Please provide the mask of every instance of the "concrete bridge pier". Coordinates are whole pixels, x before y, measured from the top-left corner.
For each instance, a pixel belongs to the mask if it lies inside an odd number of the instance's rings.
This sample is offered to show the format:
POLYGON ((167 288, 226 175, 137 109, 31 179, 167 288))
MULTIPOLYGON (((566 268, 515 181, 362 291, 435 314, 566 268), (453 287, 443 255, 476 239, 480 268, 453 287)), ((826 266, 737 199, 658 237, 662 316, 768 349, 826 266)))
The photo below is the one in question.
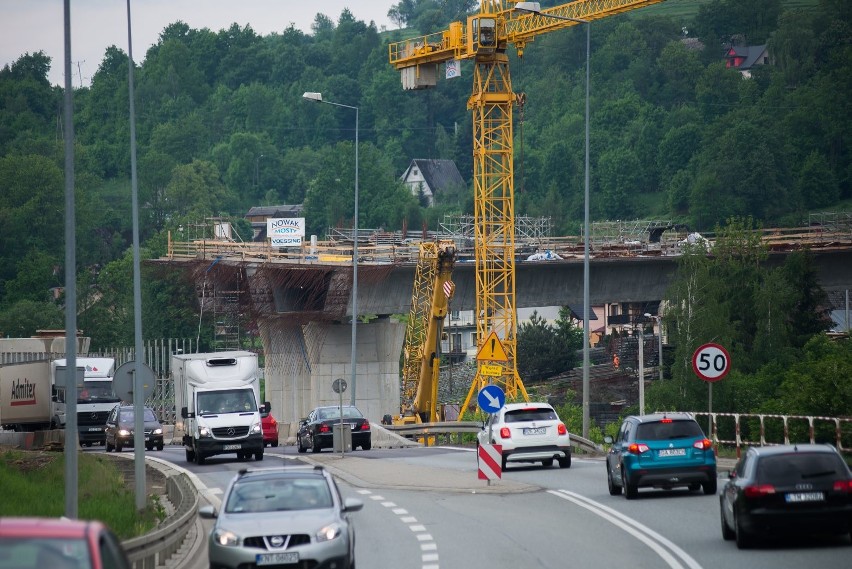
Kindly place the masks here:
MULTIPOLYGON (((294 323, 292 316, 280 314, 274 317, 261 319, 259 327, 265 354, 265 393, 273 408, 273 414, 283 426, 290 424, 289 437, 282 435, 285 440, 295 435, 295 425, 315 407, 323 405, 338 405, 340 396, 331 389, 333 381, 341 377, 349 386, 343 396, 344 405, 349 404, 351 396, 351 322, 322 322, 294 323)), ((399 413, 400 389, 399 348, 404 341, 405 324, 389 317, 379 317, 367 323, 358 322, 356 336, 356 405, 372 423, 379 423, 384 414, 399 413)))

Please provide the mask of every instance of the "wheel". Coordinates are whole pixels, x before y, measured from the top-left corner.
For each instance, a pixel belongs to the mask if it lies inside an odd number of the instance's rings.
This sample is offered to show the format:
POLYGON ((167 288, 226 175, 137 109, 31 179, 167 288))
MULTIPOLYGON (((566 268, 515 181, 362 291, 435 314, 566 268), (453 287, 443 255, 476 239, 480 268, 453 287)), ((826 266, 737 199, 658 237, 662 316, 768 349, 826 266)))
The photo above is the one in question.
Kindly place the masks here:
POLYGON ((372 447, 371 442, 367 442, 367 443, 361 445, 361 449, 365 451, 369 451, 372 447))
POLYGON ((106 447, 105 449, 108 453, 113 451, 114 447, 108 442, 106 442, 106 447))
POLYGON ((610 471, 609 466, 607 466, 607 478, 609 494, 613 496, 621 495, 622 491, 621 486, 616 485, 613 480, 612 474, 610 471))
POLYGON ((739 549, 746 549, 751 547, 753 542, 753 537, 743 528, 735 509, 734 514, 735 536, 736 544, 739 549))
POLYGON ((629 483, 624 469, 622 466, 622 486, 626 499, 631 500, 636 498, 638 494, 638 489, 637 485, 629 483))
POLYGON ((164 445, 163 443, 159 443, 156 448, 157 448, 158 451, 162 451, 164 449, 164 445))
POLYGON ((724 506, 722 500, 720 500, 720 515, 721 531, 723 539, 727 541, 733 540, 735 537, 735 532, 729 527, 725 518, 724 511, 724 506))
POLYGON ((116 452, 122 452, 123 448, 123 446, 118 442, 117 441, 115 446, 116 452))
POLYGON ((542 464, 544 468, 552 467, 553 463, 554 462, 552 458, 550 459, 546 459, 542 461, 542 464))
POLYGON ((299 453, 305 453, 307 449, 307 448, 302 445, 302 441, 300 436, 297 435, 297 449, 299 453))
POLYGON ((154 445, 149 445, 151 446, 146 446, 146 450, 148 451, 152 451, 154 447, 152 446, 154 445))
POLYGON ((278 447, 279 445, 278 441, 277 440, 275 441, 270 445, 273 447, 278 447))
POLYGON ((501 472, 502 472, 506 471, 507 465, 507 459, 506 455, 503 455, 501 461, 501 472))
POLYGON ((699 483, 690 483, 688 487, 689 490, 694 492, 698 490, 703 486, 699 483))
POLYGON ((185 448, 185 457, 187 462, 194 462, 195 458, 195 455, 193 451, 187 448, 185 448))
POLYGON ((256 462, 257 461, 262 461, 264 457, 264 454, 262 449, 261 451, 257 452, 254 454, 256 462))
POLYGON ((205 462, 205 458, 203 454, 199 451, 198 451, 196 452, 195 453, 195 461, 197 465, 203 465, 205 462))
POLYGON ((570 468, 572 459, 570 454, 569 453, 566 457, 558 459, 558 461, 560 468, 570 468))
POLYGON ((715 495, 717 492, 717 480, 718 479, 714 478, 709 481, 702 484, 703 490, 704 495, 715 495))

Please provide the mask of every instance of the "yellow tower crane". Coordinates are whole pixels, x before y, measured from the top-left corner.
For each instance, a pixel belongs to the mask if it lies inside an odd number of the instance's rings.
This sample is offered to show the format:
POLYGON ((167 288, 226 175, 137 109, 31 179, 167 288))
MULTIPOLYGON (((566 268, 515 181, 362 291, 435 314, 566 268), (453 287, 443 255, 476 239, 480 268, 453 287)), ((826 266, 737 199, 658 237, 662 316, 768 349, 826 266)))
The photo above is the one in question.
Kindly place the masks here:
POLYGON ((512 43, 521 57, 526 44, 542 34, 594 20, 654 4, 664 0, 579 0, 530 14, 514 11, 514 3, 501 0, 481 0, 479 13, 468 17, 466 22, 452 22, 447 30, 390 44, 388 61, 400 71, 403 89, 410 90, 435 87, 440 63, 457 68, 461 60, 474 60, 473 89, 467 104, 473 115, 474 236, 475 250, 477 344, 480 348, 492 332, 500 339, 507 356, 499 376, 484 375, 481 362, 459 414, 463 416, 481 388, 492 382, 504 389, 507 399, 530 399, 517 372, 516 349, 515 267, 512 108, 515 97, 512 88, 506 48, 512 43))

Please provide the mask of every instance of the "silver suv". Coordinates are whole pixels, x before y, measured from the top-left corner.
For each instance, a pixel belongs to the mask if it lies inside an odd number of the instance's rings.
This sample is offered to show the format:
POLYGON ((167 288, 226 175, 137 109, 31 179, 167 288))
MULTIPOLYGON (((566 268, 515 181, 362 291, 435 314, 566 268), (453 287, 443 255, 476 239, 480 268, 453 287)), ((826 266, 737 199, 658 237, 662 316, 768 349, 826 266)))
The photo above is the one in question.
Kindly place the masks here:
POLYGON ((544 467, 550 467, 556 459, 562 469, 571 467, 571 449, 569 433, 551 405, 544 403, 511 403, 503 406, 500 411, 491 415, 477 436, 477 444, 493 444, 502 445, 502 469, 505 470, 508 462, 541 462, 544 467))
POLYGON ((268 565, 302 567, 354 567, 355 531, 348 514, 362 509, 364 503, 355 498, 342 498, 332 476, 320 466, 312 468, 301 467, 254 470, 241 470, 229 485, 224 495, 220 512, 209 505, 199 508, 199 517, 216 520, 208 541, 210 568, 233 569, 268 565))

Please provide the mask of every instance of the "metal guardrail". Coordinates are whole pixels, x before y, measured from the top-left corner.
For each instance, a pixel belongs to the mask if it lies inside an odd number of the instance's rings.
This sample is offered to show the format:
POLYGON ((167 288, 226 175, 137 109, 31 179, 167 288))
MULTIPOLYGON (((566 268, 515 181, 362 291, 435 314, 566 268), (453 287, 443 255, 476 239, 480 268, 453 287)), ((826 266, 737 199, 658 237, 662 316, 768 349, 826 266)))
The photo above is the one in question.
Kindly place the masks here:
MULTIPOLYGON (((477 433, 483 428, 481 423, 466 421, 448 421, 446 422, 422 423, 415 423, 400 425, 383 425, 383 428, 402 436, 414 438, 421 438, 428 441, 429 437, 449 437, 454 434, 477 433)), ((584 437, 571 433, 570 435, 571 445, 580 451, 594 455, 599 455, 605 452, 603 447, 584 437)))
POLYGON ((168 498, 175 506, 175 513, 162 525, 148 534, 124 541, 122 544, 134 569, 155 569, 159 564, 163 564, 181 547, 191 528, 197 520, 196 513, 199 500, 198 494, 188 476, 184 473, 177 473, 167 477, 166 484, 168 498))

